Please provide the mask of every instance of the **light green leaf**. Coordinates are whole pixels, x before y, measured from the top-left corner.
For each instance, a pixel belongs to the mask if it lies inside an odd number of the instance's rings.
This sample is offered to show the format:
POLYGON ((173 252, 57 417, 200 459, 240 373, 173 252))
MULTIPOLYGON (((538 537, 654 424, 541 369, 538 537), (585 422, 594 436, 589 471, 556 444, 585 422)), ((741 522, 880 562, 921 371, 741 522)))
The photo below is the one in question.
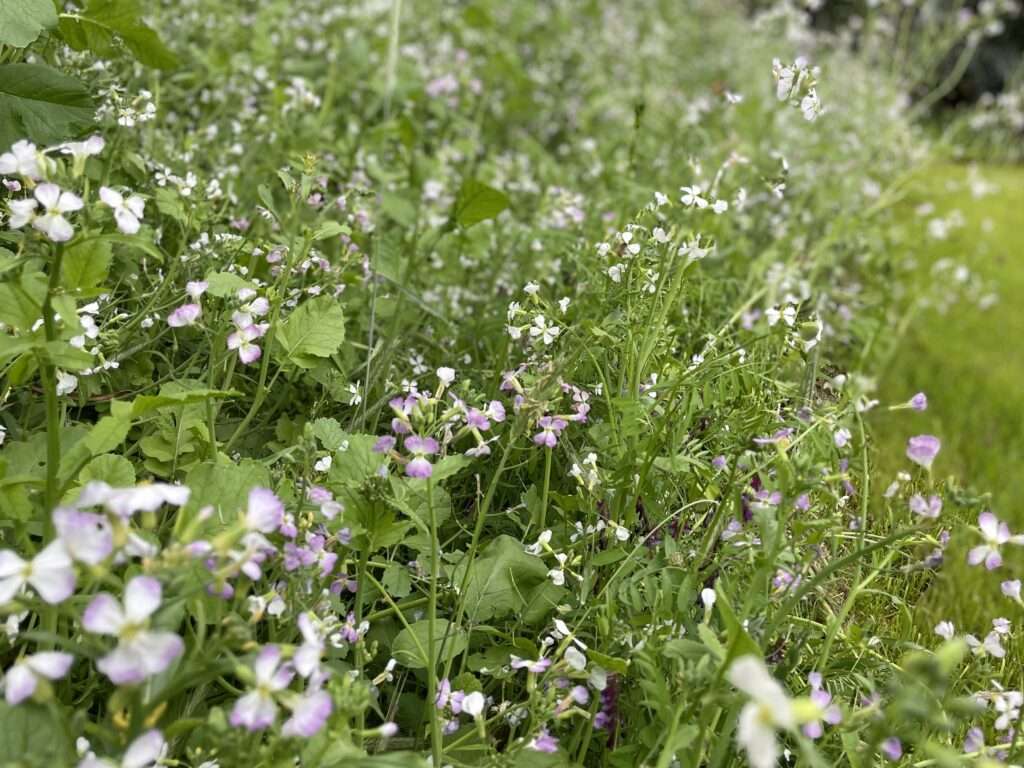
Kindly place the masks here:
POLYGON ((188 520, 197 513, 200 508, 208 505, 213 507, 217 517, 227 522, 236 520, 246 506, 249 491, 255 486, 270 487, 270 476, 266 467, 254 461, 244 460, 238 465, 225 460, 216 463, 210 462, 199 464, 189 471, 186 478, 186 483, 192 490, 192 495, 182 512, 188 520))
POLYGON ((43 706, 27 703, 12 707, 0 701, 0 752, 3 756, 4 764, 17 766, 26 765, 37 766, 66 764, 71 755, 62 753, 62 744, 66 753, 68 746, 63 734, 56 726, 54 719, 43 706))
POLYGON ((174 54, 166 48, 155 31, 143 22, 140 4, 135 0, 89 0, 84 11, 79 14, 62 18, 59 25, 60 32, 67 44, 76 50, 90 50, 102 58, 112 58, 118 52, 113 40, 119 38, 138 61, 147 66, 162 69, 169 69, 178 66, 178 61, 174 54))
POLYGON ((323 448, 329 451, 336 451, 345 443, 347 436, 337 420, 333 418, 317 418, 312 425, 313 435, 317 438, 323 448))
POLYGON ((57 15, 52 0, 0 0, 0 44, 23 48, 34 42, 44 29, 57 25, 57 15))
POLYGON ((328 357, 336 352, 345 339, 345 317, 340 305, 336 299, 326 296, 320 296, 305 302, 292 312, 278 332, 277 337, 289 358, 301 367, 312 367, 316 362, 308 358, 328 357))
POLYGON ((509 198, 501 191, 472 179, 468 179, 462 184, 455 205, 454 219, 464 229, 482 221, 495 218, 509 206, 509 198))
POLYGON ((337 453, 329 473, 329 483, 336 487, 359 487, 376 474, 380 467, 384 464, 385 459, 380 453, 374 453, 372 449, 377 440, 377 436, 364 434, 343 434, 342 442, 348 442, 347 449, 337 453))
POLYGON ((127 459, 122 456, 113 454, 105 454, 95 458, 85 466, 79 476, 79 482, 83 484, 90 481, 103 481, 114 487, 129 487, 136 484, 136 475, 134 465, 127 459))
POLYGON ((88 289, 96 287, 106 279, 112 258, 112 247, 110 242, 99 238, 84 240, 70 245, 65 251, 62 263, 62 277, 64 286, 70 289, 88 289))
POLYGON ((93 124, 94 106, 88 89, 83 83, 56 70, 39 64, 13 63, 0 66, 0 147, 9 147, 18 140, 28 138, 40 144, 53 144, 79 134, 93 124))
MULTIPOLYGON (((408 629, 403 629, 394 639, 391 651, 393 657, 402 665, 414 669, 422 669, 428 666, 428 654, 430 631, 430 621, 424 620, 411 624, 408 629)), ((449 630, 449 621, 442 619, 437 619, 435 627, 435 650, 438 662, 446 662, 466 650, 468 646, 468 633, 464 630, 449 630), (449 635, 442 650, 441 645, 447 633, 449 635)))
POLYGON ((206 275, 204 279, 208 284, 207 292, 211 295, 221 298, 235 295, 240 289, 253 288, 253 284, 234 273, 226 272, 211 272, 206 275))
POLYGON ((318 241, 336 237, 342 234, 350 234, 351 230, 348 226, 335 221, 325 221, 313 233, 313 240, 318 241))

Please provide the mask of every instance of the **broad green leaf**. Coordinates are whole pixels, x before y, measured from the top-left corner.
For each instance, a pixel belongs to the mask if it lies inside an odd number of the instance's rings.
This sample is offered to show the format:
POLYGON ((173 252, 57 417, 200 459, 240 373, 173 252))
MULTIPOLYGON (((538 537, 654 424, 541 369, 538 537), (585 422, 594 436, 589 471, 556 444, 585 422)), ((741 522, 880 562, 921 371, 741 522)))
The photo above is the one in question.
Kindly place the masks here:
POLYGON ((234 273, 226 272, 211 272, 206 275, 204 279, 208 284, 207 292, 211 295, 221 298, 235 295, 241 289, 253 288, 253 284, 234 273))
POLYGON ((71 757, 65 737, 46 708, 40 705, 27 703, 12 707, 0 701, 0 752, 3 756, 4 765, 21 766, 51 766, 63 764, 71 757))
POLYGON ((27 138, 41 144, 53 144, 77 135, 92 125, 94 120, 94 105, 89 90, 83 83, 52 68, 40 64, 14 63, 0 66, 0 147, 8 147, 20 139, 27 138))
MULTIPOLYGON (((522 543, 510 536, 504 534, 491 541, 471 565, 465 591, 466 615, 477 622, 521 611, 527 605, 530 593, 547 579, 547 568, 540 558, 525 553, 522 543)), ((467 570, 463 563, 455 571, 454 583, 461 584, 467 570)))
POLYGON ((4 364, 9 360, 32 349, 35 345, 35 339, 28 337, 17 337, 11 336, 5 333, 0 333, 0 365, 4 364))
POLYGON ((90 481, 103 481, 114 487, 129 487, 136 484, 136 475, 134 466, 129 460, 122 456, 114 454, 106 454, 96 457, 85 466, 79 475, 78 481, 83 484, 90 481))
POLYGON ((266 467, 254 461, 244 460, 238 465, 225 460, 216 463, 206 462, 197 465, 186 475, 186 483, 192 490, 192 494, 183 512, 189 520, 201 508, 208 505, 214 508, 214 518, 229 522, 236 520, 246 506, 249 491, 255 486, 270 487, 270 476, 266 467))
POLYGON ((232 390, 217 390, 201 388, 192 390, 173 392, 162 391, 156 395, 146 395, 137 397, 129 403, 125 402, 115 402, 112 406, 112 412, 118 415, 125 415, 135 418, 143 416, 167 407, 189 405, 203 402, 208 399, 222 399, 236 396, 239 392, 232 390))
MULTIPOLYGON (((430 621, 424 620, 411 624, 408 629, 403 629, 394 639, 390 653, 401 665, 414 669, 422 669, 428 666, 429 656, 430 621)), ((449 622, 444 619, 437 619, 435 626, 435 649, 436 661, 443 663, 465 651, 468 646, 468 633, 464 630, 453 630, 449 632, 449 622), (449 635, 442 650, 441 645, 447 633, 449 635)))
POLYGON ((62 265, 62 277, 64 286, 70 289, 90 289, 96 287, 106 279, 112 258, 112 247, 110 242, 103 239, 95 238, 74 243, 65 249, 62 265))
POLYGON ((12 328, 26 332, 30 331, 32 327, 41 317, 41 303, 21 285, 11 282, 0 283, 0 321, 12 328))
POLYGON ((334 221, 325 221, 313 233, 313 240, 318 241, 336 237, 342 234, 351 234, 351 229, 347 225, 334 221))
POLYGON ((66 341, 57 340, 46 343, 43 349, 47 358, 57 367, 71 372, 80 371, 93 366, 96 361, 94 357, 84 350, 73 347, 66 341))
POLYGON ((343 433, 342 442, 347 442, 347 448, 335 455, 329 474, 329 484, 336 487, 358 487, 374 476, 386 460, 381 454, 373 452, 372 448, 378 439, 375 435, 343 433))
POLYGON ((23 48, 35 41, 42 31, 57 24, 57 16, 53 0, 0 0, 0 44, 23 48))
POLYGON ((313 422, 312 427, 313 434, 318 440, 324 449, 330 451, 337 451, 346 443, 347 435, 341 427, 337 420, 333 418, 318 418, 313 422))
POLYGON ((467 179, 460 189, 455 205, 454 219, 464 229, 482 221, 495 218, 509 206, 509 198, 501 191, 472 179, 467 179))
POLYGON ((344 314, 337 300, 328 296, 319 296, 303 303, 291 313, 278 332, 277 338, 290 359, 301 367, 311 367, 316 363, 309 358, 319 358, 328 357, 336 352, 345 339, 345 321, 344 314))
POLYGON ((89 0, 83 13, 62 17, 58 29, 69 46, 77 50, 89 50, 103 58, 113 58, 118 52, 113 40, 119 38, 138 61, 147 66, 162 69, 171 69, 179 64, 174 54, 166 48, 155 31, 143 22, 141 5, 135 0, 89 0))

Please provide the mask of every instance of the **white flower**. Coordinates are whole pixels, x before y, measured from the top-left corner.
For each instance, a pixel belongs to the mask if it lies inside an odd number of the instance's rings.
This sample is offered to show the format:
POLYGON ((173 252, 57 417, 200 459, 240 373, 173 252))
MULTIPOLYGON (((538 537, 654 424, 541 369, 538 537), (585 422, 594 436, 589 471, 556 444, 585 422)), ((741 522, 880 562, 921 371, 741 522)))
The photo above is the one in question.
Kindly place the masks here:
POLYGON ((0 550, 0 604, 7 604, 26 584, 31 586, 45 602, 52 604, 60 603, 73 593, 75 585, 75 572, 71 558, 60 541, 55 540, 37 554, 32 560, 27 562, 11 550, 0 550))
POLYGON ((715 201, 712 207, 713 212, 718 215, 725 213, 728 209, 729 205, 727 201, 720 199, 715 201))
POLYGON ((25 140, 20 140, 13 145, 9 151, 0 154, 0 175, 18 175, 35 180, 41 179, 41 174, 38 159, 38 154, 35 145, 25 140))
POLYGON ((457 376, 455 370, 449 367, 441 367, 436 370, 436 374, 442 386, 450 386, 457 376))
POLYGON ((333 462, 332 457, 328 455, 315 462, 314 466, 314 470, 318 472, 326 472, 330 470, 333 462))
POLYGON ((105 141, 101 135, 94 135, 84 141, 78 142, 69 142, 59 145, 60 151, 64 154, 69 154, 77 160, 91 156, 98 155, 105 148, 105 141))
POLYGON ((780 755, 780 750, 776 735, 777 730, 791 730, 797 726, 797 720, 792 701, 780 684, 769 672, 761 659, 750 655, 737 659, 729 669, 728 676, 731 683, 751 698, 740 711, 737 739, 746 752, 752 768, 774 768, 780 755))
POLYGON ((623 264, 614 264, 607 269, 607 273, 610 279, 615 283, 620 283, 622 278, 623 264))
POLYGON ((696 207, 700 209, 708 208, 708 200, 701 196, 701 190, 698 185, 681 187, 680 190, 683 193, 680 199, 681 202, 688 207, 696 207))
POLYGON ((62 192, 57 185, 50 183, 39 184, 35 191, 35 197, 45 212, 40 216, 33 216, 34 205, 28 206, 26 201, 15 201, 22 203, 17 209, 12 202, 12 213, 17 214, 19 223, 15 224, 15 216, 12 215, 11 227, 18 228, 31 220, 33 227, 40 231, 54 242, 66 242, 74 236, 74 229, 62 214, 80 210, 83 206, 83 202, 78 196, 70 192, 62 192))
POLYGON ((56 373, 57 378, 56 387, 56 392, 58 396, 68 395, 72 393, 76 390, 78 382, 77 377, 72 374, 58 370, 56 373))
MULTIPOLYGON (((93 752, 88 752, 79 764, 77 768, 155 768, 166 752, 167 744, 159 731, 151 730, 136 738, 129 746, 127 750, 119 761, 103 758, 98 758, 93 752)), ((88 749, 87 741, 84 748, 88 749)))
POLYGON ((140 228, 140 220, 144 213, 145 201, 138 194, 126 198, 120 193, 107 187, 101 187, 99 193, 102 202, 113 209, 116 222, 119 230, 125 234, 136 234, 140 228))
POLYGON ((800 107, 804 117, 808 121, 813 121, 822 113, 822 107, 815 89, 813 88, 801 99, 800 107))
POLYGON ((706 610, 710 610, 716 602, 716 594, 714 590, 710 588, 706 588, 701 591, 701 600, 706 610))
POLYGON ((548 322, 546 318, 539 314, 534 317, 533 324, 529 329, 530 336, 535 338, 540 337, 544 345, 550 345, 560 335, 560 329, 557 325, 548 322))
POLYGON ((482 693, 478 692, 471 692, 462 699, 461 707, 462 711, 474 718, 480 717, 483 713, 486 702, 482 693))
POLYGON ((568 666, 575 671, 581 672, 585 670, 587 665, 587 659, 585 655, 574 646, 570 645, 564 652, 564 658, 568 666))
POLYGON ((947 640, 949 640, 953 638, 955 634, 955 627, 953 623, 948 621, 941 621, 935 626, 934 630, 935 634, 947 640))
POLYGON ((661 227, 655 227, 652 233, 653 239, 657 242, 663 244, 669 242, 670 238, 667 232, 661 227))

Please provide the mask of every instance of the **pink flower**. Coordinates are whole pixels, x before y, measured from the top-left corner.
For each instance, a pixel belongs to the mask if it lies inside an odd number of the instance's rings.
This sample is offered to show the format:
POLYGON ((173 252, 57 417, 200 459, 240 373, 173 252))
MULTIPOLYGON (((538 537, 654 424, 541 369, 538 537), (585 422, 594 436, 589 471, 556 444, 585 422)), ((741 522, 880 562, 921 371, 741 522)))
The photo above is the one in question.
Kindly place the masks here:
POLYGON ((117 647, 97 662, 97 667, 117 685, 133 684, 163 672, 184 651, 184 643, 179 636, 171 632, 148 630, 148 619, 161 605, 162 589, 159 581, 148 576, 137 576, 129 581, 125 588, 123 605, 109 593, 97 593, 83 614, 82 625, 89 632, 118 637, 117 647))
POLYGON ((551 666, 551 660, 543 657, 535 661, 521 658, 515 655, 511 655, 510 660, 510 666, 514 669, 527 669, 529 673, 537 674, 541 673, 551 666))
POLYGON ((542 430, 533 436, 533 440, 536 445, 549 448, 554 448, 557 444, 558 438, 563 430, 567 427, 567 421, 561 418, 549 416, 544 416, 538 419, 537 425, 542 430))
POLYGON ((927 470, 931 470, 931 466, 941 447, 941 443, 938 437, 930 435, 921 435, 909 438, 907 445, 906 454, 909 459, 927 470))
POLYGON ((926 410, 928 403, 926 395, 924 392, 917 392, 908 402, 909 407, 916 411, 921 412, 926 410))
POLYGON ((546 728, 542 728, 538 735, 528 743, 528 747, 533 750, 545 753, 554 753, 558 751, 558 739, 549 734, 546 728))
POLYGON ((941 512, 943 504, 941 497, 937 495, 930 495, 926 501, 925 497, 919 494, 916 494, 909 499, 909 507, 912 512, 922 517, 934 519, 938 517, 941 512))
POLYGON ((177 328, 193 325, 200 316, 202 311, 200 305, 195 303, 190 303, 181 306, 172 311, 167 319, 167 325, 173 328, 177 328))
POLYGON ((429 478, 432 474, 432 466, 426 456, 434 454, 439 450, 439 445, 434 438, 411 435, 405 439, 404 446, 414 457, 407 463, 405 471, 406 475, 416 478, 429 478))

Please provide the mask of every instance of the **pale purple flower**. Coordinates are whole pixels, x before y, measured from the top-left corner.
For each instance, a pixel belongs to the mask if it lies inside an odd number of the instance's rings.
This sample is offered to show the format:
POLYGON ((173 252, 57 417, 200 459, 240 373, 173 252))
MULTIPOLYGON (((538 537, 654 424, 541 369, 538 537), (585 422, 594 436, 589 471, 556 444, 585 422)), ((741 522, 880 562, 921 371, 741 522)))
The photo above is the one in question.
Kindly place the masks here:
POLYGON ((102 202, 113 210, 116 223, 119 230, 123 233, 129 235, 136 234, 140 228, 140 221, 144 213, 145 201, 139 195, 132 195, 127 198, 117 191, 107 187, 100 187, 99 196, 102 202))
POLYGON ((90 752, 79 763, 77 768, 155 768, 165 753, 167 745, 160 731, 150 730, 137 737, 129 746, 119 762, 104 758, 99 758, 90 752))
POLYGON ((753 438, 753 442, 758 445, 773 445, 787 440, 793 435, 795 430, 791 428, 783 428, 778 430, 770 436, 753 438))
POLYGON ((253 324, 238 329, 227 337, 227 349, 238 351, 240 361, 244 364, 251 364, 259 360, 262 354, 261 348, 253 342, 263 336, 265 331, 262 325, 253 324))
POLYGON ((236 701, 229 718, 231 726, 242 727, 250 731, 260 731, 273 724, 277 715, 277 705, 274 698, 274 694, 287 688, 294 676, 294 672, 289 664, 281 664, 281 651, 277 645, 266 645, 259 653, 253 664, 253 670, 255 678, 254 688, 236 701))
POLYGON ((882 741, 880 748, 884 756, 889 760, 894 762, 900 759, 903 754, 903 749, 901 741, 895 737, 890 737, 882 741))
POLYGON ((918 392, 907 402, 910 408, 916 411, 921 412, 926 410, 928 403, 927 398, 924 392, 918 392))
POLYGON ((852 434, 850 430, 844 427, 841 427, 836 430, 833 435, 833 439, 834 443, 837 448, 843 448, 847 446, 852 438, 852 434))
POLYGON ((919 494, 916 494, 909 499, 909 507, 912 512, 921 517, 935 519, 940 515, 943 505, 941 497, 937 495, 932 495, 927 498, 919 494))
POLYGON ((492 400, 484 411, 485 415, 495 422, 500 423, 504 422, 506 418, 506 412, 502 403, 497 400, 492 400))
POLYGON ((395 437, 388 435, 379 437, 372 448, 372 451, 376 453, 387 453, 394 449, 397 442, 395 437))
POLYGON ((75 658, 70 654, 61 652, 47 651, 23 657, 8 669, 4 677, 5 697, 7 705, 15 706, 34 694, 40 679, 57 680, 65 677, 75 658))
POLYGON ((292 716, 282 725, 282 734, 287 737, 310 738, 321 730, 332 712, 333 704, 331 697, 326 691, 316 690, 302 696, 292 707, 292 716))
POLYGON ((719 471, 725 470, 728 466, 727 458, 723 455, 718 455, 713 458, 711 463, 713 468, 719 471))
POLYGON ((1016 579, 1014 580, 1006 580, 1001 583, 1001 590, 1004 595, 1019 602, 1021 598, 1022 583, 1020 579, 1016 579))
POLYGON ((406 466, 405 471, 406 475, 416 478, 429 478, 432 474, 433 468, 426 456, 434 454, 439 450, 439 444, 434 438, 411 435, 405 439, 404 446, 413 456, 406 466))
POLYGON ((831 694, 823 688, 823 680, 821 674, 813 671, 807 678, 811 688, 810 698, 818 707, 821 713, 820 718, 807 723, 802 728, 804 735, 811 739, 820 738, 824 732, 823 723, 835 725, 842 721, 842 714, 837 705, 833 704, 831 694))
POLYGON ((452 691, 450 682, 448 678, 444 678, 439 681, 434 703, 436 709, 442 710, 448 704, 452 691))
POLYGON ((510 656, 510 666, 514 669, 527 669, 529 673, 539 674, 545 671, 552 663, 550 659, 542 657, 537 660, 522 659, 514 654, 510 656))
POLYGON ((533 750, 544 753, 554 753, 558 751, 559 740, 550 734, 546 728, 542 728, 536 737, 529 742, 528 747, 533 750))
POLYGON ((384 738, 391 738, 398 734, 399 728, 397 724, 393 722, 384 722, 378 729, 379 734, 384 738))
POLYGON ((955 627, 953 623, 948 621, 941 621, 935 626, 934 630, 935 634, 946 640, 951 640, 955 634, 955 627))
POLYGON ((983 656, 987 655, 1000 659, 1005 657, 1006 652, 1002 644, 999 632, 994 630, 988 633, 983 642, 973 635, 969 634, 964 637, 965 642, 975 655, 983 656))
POLYGON ((88 565, 97 565, 106 559, 111 553, 114 547, 113 533, 107 516, 82 511, 69 507, 59 507, 53 511, 53 520, 58 538, 63 544, 67 552, 73 559, 88 565))
POLYGON ((248 530, 269 533, 276 531, 282 524, 284 517, 284 504, 269 488, 255 487, 249 491, 245 522, 248 530))
POLYGON ((963 747, 964 753, 972 753, 981 751, 984 747, 984 733, 979 727, 972 727, 966 734, 963 747))
POLYGON ((940 439, 932 435, 920 435, 909 438, 907 445, 906 454, 909 459, 927 470, 930 470, 933 462, 940 450, 941 444, 940 439))
POLYGON ((558 439, 561 433, 568 425, 565 419, 549 416, 543 416, 538 419, 537 424, 541 431, 534 435, 533 441, 536 445, 549 448, 554 448, 557 444, 558 439))
POLYGON ((168 315, 167 321, 168 327, 177 328, 193 325, 198 319, 202 312, 201 306, 196 303, 190 303, 179 306, 168 315))
POLYGON ((184 643, 176 633, 148 629, 149 619, 161 605, 162 589, 159 580, 146 576, 136 576, 125 585, 123 605, 109 593, 97 593, 83 614, 82 625, 89 632, 118 637, 117 647, 97 662, 97 667, 117 685, 135 684, 166 670, 184 650, 184 643))
POLYGON ((198 301, 202 295, 206 292, 209 286, 207 281, 190 281, 186 283, 186 292, 193 300, 198 301))
POLYGON ((993 570, 1001 566, 1003 561, 1001 550, 1002 545, 1007 543, 1024 544, 1024 536, 1013 536, 1007 524, 998 520, 991 512, 986 511, 979 514, 978 525, 985 543, 974 547, 968 552, 968 562, 972 565, 977 565, 983 562, 988 570, 993 570))
POLYGON ((30 561, 26 561, 11 550, 0 550, 0 605, 8 604, 25 585, 31 586, 45 602, 52 604, 60 603, 73 593, 75 585, 75 573, 72 560, 61 541, 55 540, 38 553, 30 561))

